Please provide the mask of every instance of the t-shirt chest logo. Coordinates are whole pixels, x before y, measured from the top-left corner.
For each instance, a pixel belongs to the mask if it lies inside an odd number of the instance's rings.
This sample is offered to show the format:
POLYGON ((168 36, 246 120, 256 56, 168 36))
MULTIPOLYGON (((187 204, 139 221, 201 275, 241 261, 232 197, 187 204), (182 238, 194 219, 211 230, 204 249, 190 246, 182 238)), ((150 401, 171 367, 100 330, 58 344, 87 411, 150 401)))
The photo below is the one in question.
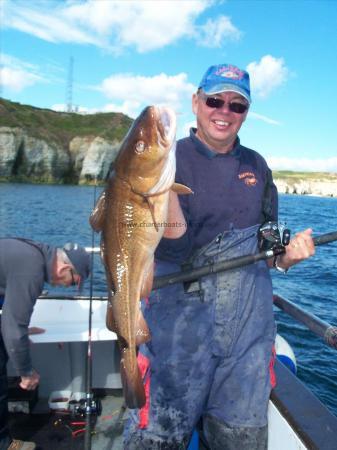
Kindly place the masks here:
POLYGON ((258 181, 254 173, 252 172, 246 171, 248 172, 243 172, 239 174, 238 175, 238 179, 243 181, 247 186, 252 187, 257 185, 258 181))

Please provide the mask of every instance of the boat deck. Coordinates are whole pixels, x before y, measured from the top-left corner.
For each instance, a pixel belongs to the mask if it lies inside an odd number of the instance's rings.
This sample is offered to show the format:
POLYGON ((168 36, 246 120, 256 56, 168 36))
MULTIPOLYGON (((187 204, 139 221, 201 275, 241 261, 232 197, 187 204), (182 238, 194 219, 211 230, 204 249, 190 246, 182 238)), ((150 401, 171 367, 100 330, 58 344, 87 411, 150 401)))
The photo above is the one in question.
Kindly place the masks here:
MULTIPOLYGON (((268 418, 269 424, 269 450, 305 450, 309 449, 336 450, 337 419, 282 363, 276 361, 276 371, 279 384, 272 392, 268 418)), ((10 424, 13 436, 17 439, 36 442, 37 450, 84 450, 84 433, 72 433, 80 428, 84 425, 76 426, 70 422, 85 421, 85 416, 72 416, 69 412, 51 412, 47 400, 41 398, 33 408, 30 414, 18 413, 11 413, 10 424)), ((91 450, 123 450, 123 430, 127 415, 121 389, 98 389, 94 391, 94 396, 101 400, 102 410, 100 415, 92 414, 93 423, 92 432, 91 450)), ((200 441, 199 450, 207 450, 200 441)), ((198 448, 192 444, 193 450, 198 448)))
MULTIPOLYGON (((10 413, 10 425, 13 436, 17 439, 36 442, 36 450, 84 450, 84 432, 74 435, 71 432, 83 428, 80 426, 74 426, 70 423, 85 420, 85 418, 77 417, 72 417, 68 414, 60 412, 50 412, 47 401, 39 401, 30 414, 20 413, 10 413)), ((97 397, 101 402, 102 406, 102 411, 99 416, 93 415, 92 435, 91 446, 91 450, 123 450, 123 431, 125 422, 127 419, 127 411, 124 405, 124 400, 121 389, 109 390, 108 395, 103 395, 102 390, 98 390, 97 397)), ((206 450, 201 441, 198 450, 206 450)), ((197 447, 191 444, 189 450, 197 448, 197 447)))
MULTIPOLYGON (((13 436, 17 439, 36 442, 37 450, 83 450, 84 446, 84 432, 75 433, 78 430, 84 429, 82 425, 73 425, 72 422, 78 422, 85 421, 85 417, 77 414, 73 417, 69 413, 61 412, 51 412, 48 407, 48 403, 45 399, 38 402, 32 410, 30 414, 24 413, 10 413, 10 427, 13 436)), ((113 390, 107 395, 98 397, 102 404, 102 412, 99 416, 92 414, 92 428, 93 432, 91 446, 92 450, 119 450, 123 448, 122 443, 122 436, 126 412, 122 395, 121 390, 113 390)))

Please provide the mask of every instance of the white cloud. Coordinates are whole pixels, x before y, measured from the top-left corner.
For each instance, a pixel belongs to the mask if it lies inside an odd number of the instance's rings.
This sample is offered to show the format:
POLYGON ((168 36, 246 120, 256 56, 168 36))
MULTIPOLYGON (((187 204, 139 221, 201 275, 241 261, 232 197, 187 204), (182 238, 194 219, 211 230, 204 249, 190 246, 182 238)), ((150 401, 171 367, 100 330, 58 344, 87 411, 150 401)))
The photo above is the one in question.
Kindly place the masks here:
POLYGON ((65 112, 67 108, 67 105, 65 104, 55 104, 51 106, 51 109, 54 111, 61 112, 65 112))
MULTIPOLYGON (((125 101, 119 104, 111 103, 106 104, 100 108, 90 108, 83 106, 77 105, 73 105, 72 111, 81 114, 95 114, 97 113, 120 112, 132 118, 136 118, 139 114, 143 108, 141 104, 142 103, 129 101, 125 101)), ((53 104, 51 109, 58 112, 63 112, 67 111, 67 104, 53 104)))
POLYGON ((295 158, 293 158, 268 156, 266 159, 271 169, 276 170, 308 171, 323 172, 337 172, 337 157, 335 157, 324 159, 295 158))
POLYGON ((17 58, 11 55, 2 52, 1 57, 1 65, 4 66, 8 66, 12 68, 13 69, 19 70, 36 71, 38 67, 31 63, 17 58))
POLYGON ((0 69, 0 78, 2 86, 12 91, 16 92, 20 92, 25 88, 36 83, 40 79, 33 74, 30 74, 26 72, 22 71, 14 70, 7 67, 0 69))
POLYGON ((209 18, 206 23, 196 28, 196 35, 197 41, 201 46, 210 47, 221 47, 226 40, 236 41, 240 39, 242 34, 232 23, 229 17, 224 16, 220 16, 214 20, 209 18))
MULTIPOLYGON (((99 86, 90 86, 90 89, 99 90, 107 99, 111 100, 102 107, 93 109, 77 106, 78 112, 93 114, 97 112, 121 112, 132 118, 136 118, 144 107, 151 105, 162 105, 169 106, 174 109, 177 115, 181 114, 183 110, 183 103, 188 102, 190 105, 192 93, 196 91, 196 86, 188 82, 186 73, 180 73, 176 75, 169 75, 162 73, 149 77, 125 73, 120 73, 111 76, 103 80, 99 86)), ((51 108, 57 111, 65 111, 65 105, 56 104, 51 108)))
POLYGON ((177 2, 171 0, 167 1, 141 1, 118 3, 120 9, 119 14, 122 20, 117 24, 115 43, 122 47, 134 46, 140 52, 144 52, 163 47, 174 42, 183 37, 187 37, 193 34, 194 21, 199 14, 207 7, 207 2, 199 1, 181 1, 177 2))
POLYGON ((248 116, 248 119, 251 118, 253 119, 262 121, 269 124, 274 125, 280 126, 281 124, 282 123, 266 116, 253 112, 249 112, 248 116))
POLYGON ((112 106, 120 111, 132 111, 137 114, 140 112, 140 108, 152 104, 171 106, 174 110, 179 111, 184 100, 190 100, 192 93, 196 90, 195 86, 187 81, 187 73, 182 73, 170 76, 164 73, 150 77, 130 74, 117 74, 103 80, 99 88, 108 99, 119 100, 123 103, 119 106, 115 104, 112 106))
POLYGON ((128 47, 134 47, 139 52, 145 52, 164 47, 184 37, 193 38, 200 44, 208 46, 221 46, 225 39, 237 39, 240 33, 228 17, 220 16, 213 20, 208 20, 205 25, 195 23, 207 8, 214 3, 213 0, 148 0, 144 1, 134 0, 123 1, 117 0, 74 0, 66 3, 52 0, 32 3, 18 0, 5 3, 4 25, 31 34, 41 39, 56 43, 61 42, 72 42, 80 44, 90 44, 119 52, 128 47))
POLYGON ((28 2, 14 2, 7 3, 5 10, 4 19, 4 27, 13 28, 50 42, 72 42, 86 44, 93 44, 98 45, 101 43, 94 33, 87 31, 84 26, 83 29, 67 17, 67 7, 63 8, 59 6, 62 3, 48 2, 38 2, 35 4, 28 5, 28 2))
POLYGON ((1 86, 11 91, 18 92, 22 91, 26 87, 33 85, 38 82, 45 81, 38 73, 38 68, 30 63, 18 59, 6 54, 2 54, 1 57, 0 78, 1 86))
POLYGON ((274 90, 286 82, 289 76, 289 69, 285 65, 284 58, 276 58, 270 55, 264 55, 259 62, 253 62, 247 65, 247 70, 250 74, 252 94, 262 98, 266 97, 274 90))
POLYGON ((137 101, 130 101, 126 100, 120 104, 116 104, 112 103, 106 104, 101 110, 101 112, 120 112, 132 118, 136 118, 139 114, 141 112, 142 106, 141 102, 137 101))

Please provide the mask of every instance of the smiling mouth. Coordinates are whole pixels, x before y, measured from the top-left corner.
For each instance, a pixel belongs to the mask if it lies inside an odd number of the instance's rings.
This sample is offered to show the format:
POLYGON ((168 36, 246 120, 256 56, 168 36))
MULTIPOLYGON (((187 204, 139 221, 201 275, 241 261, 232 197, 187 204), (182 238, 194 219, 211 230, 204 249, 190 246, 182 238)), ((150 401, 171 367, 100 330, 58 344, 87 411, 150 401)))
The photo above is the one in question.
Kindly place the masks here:
POLYGON ((229 126, 229 122, 228 122, 221 120, 213 120, 213 121, 216 125, 223 126, 227 126, 225 127, 229 126))

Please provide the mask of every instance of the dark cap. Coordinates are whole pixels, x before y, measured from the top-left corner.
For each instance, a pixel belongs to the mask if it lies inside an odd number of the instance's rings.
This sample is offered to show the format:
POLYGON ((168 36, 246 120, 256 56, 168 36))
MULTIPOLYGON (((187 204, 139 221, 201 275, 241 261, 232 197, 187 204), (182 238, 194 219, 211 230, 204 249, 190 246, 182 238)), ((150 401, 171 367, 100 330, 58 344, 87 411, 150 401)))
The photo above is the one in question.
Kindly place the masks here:
POLYGON ((86 252, 85 248, 80 246, 76 243, 68 243, 64 245, 63 249, 66 254, 71 262, 76 272, 80 277, 79 289, 81 288, 84 282, 88 277, 90 272, 90 255, 86 252))

